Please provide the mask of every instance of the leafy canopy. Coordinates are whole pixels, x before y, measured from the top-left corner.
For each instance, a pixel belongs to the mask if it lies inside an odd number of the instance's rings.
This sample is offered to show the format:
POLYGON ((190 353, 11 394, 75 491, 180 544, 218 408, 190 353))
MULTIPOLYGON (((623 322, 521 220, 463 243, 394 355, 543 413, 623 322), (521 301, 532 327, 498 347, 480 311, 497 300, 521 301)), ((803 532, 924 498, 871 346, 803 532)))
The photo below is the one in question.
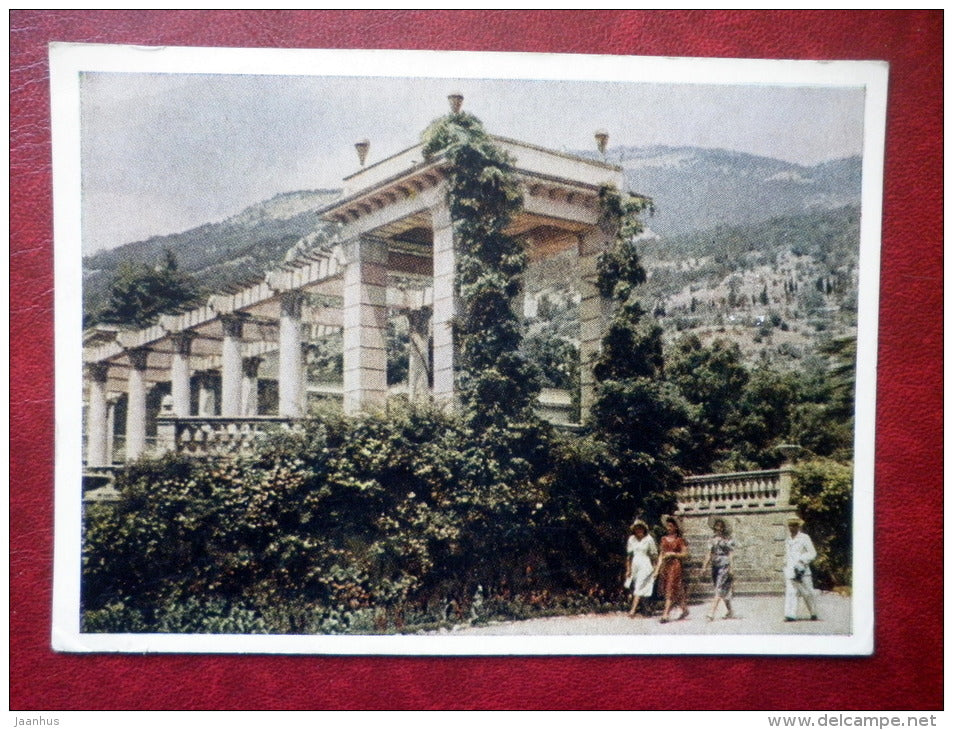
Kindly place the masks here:
POLYGON ((143 264, 124 262, 120 265, 118 273, 110 287, 107 300, 102 309, 92 317, 92 323, 124 324, 144 327, 154 323, 159 315, 198 304, 202 295, 201 289, 192 276, 180 270, 175 256, 169 251, 165 251, 161 262, 153 267, 143 264))

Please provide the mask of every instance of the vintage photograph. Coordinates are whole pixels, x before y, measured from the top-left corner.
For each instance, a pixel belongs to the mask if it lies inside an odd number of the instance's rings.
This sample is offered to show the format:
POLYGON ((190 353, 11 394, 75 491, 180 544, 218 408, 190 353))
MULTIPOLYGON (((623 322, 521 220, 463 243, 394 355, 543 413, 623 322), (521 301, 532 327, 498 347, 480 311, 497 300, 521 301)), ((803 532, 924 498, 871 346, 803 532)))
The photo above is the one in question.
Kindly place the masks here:
POLYGON ((54 647, 59 650, 399 654, 869 654, 873 648, 873 440, 886 65, 872 62, 784 62, 421 52, 152 49, 54 44, 51 49, 56 272, 57 428, 54 647))

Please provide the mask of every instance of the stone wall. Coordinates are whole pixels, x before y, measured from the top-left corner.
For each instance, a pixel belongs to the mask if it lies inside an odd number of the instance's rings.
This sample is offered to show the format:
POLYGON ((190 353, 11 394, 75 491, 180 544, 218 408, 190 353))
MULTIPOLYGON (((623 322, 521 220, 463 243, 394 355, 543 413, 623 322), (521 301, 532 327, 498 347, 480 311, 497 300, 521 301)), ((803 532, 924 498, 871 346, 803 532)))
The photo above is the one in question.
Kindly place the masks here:
POLYGON ((784 589, 783 571, 787 519, 797 514, 790 502, 791 466, 787 464, 776 470, 704 475, 687 478, 678 495, 678 513, 691 556, 687 564, 689 591, 694 598, 712 596, 711 576, 701 571, 712 532, 710 523, 716 516, 724 519, 736 544, 734 558, 735 592, 739 594, 782 594, 784 589))

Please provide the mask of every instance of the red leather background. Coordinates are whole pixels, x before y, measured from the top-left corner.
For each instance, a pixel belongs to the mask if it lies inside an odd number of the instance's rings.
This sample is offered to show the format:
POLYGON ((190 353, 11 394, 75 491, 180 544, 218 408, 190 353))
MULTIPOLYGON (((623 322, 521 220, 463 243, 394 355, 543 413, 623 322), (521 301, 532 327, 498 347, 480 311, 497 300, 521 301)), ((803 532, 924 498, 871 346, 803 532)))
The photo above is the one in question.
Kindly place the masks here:
POLYGON ((758 709, 762 710, 937 709, 942 705, 942 11, 11 11, 11 498, 11 608, 10 707, 16 710, 117 709, 758 709), (882 59, 891 62, 883 237, 877 424, 876 654, 868 658, 661 657, 431 658, 66 655, 50 651, 53 463, 53 269, 47 43, 51 41, 250 47, 388 48, 821 59, 882 59))

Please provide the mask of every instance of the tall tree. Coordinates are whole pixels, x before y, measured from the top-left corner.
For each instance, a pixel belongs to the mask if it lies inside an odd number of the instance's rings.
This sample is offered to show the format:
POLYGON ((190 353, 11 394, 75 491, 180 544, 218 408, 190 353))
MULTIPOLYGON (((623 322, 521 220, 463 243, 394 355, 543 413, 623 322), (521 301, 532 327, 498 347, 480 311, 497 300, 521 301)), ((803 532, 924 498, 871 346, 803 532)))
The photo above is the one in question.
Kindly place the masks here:
POLYGON ((167 250, 159 264, 153 267, 143 264, 122 263, 111 285, 107 301, 101 310, 90 317, 90 324, 103 323, 131 325, 143 327, 154 323, 160 314, 195 305, 201 300, 202 291, 192 276, 180 270, 174 255, 167 250))
POLYGON ((697 336, 691 335, 679 339, 668 359, 666 377, 691 406, 691 440, 683 446, 679 463, 689 471, 697 473, 709 471, 716 462, 728 456, 734 445, 733 434, 727 432, 726 426, 738 422, 741 397, 749 379, 738 345, 719 340, 705 347, 697 336))

